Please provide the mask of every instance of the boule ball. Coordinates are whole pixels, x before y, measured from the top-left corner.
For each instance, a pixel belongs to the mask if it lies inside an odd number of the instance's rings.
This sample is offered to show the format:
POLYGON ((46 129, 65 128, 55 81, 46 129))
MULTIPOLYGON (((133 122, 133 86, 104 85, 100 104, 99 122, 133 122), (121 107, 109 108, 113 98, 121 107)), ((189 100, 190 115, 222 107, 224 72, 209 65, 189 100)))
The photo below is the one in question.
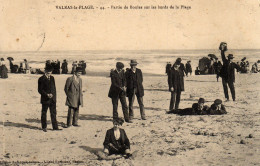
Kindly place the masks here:
POLYGON ((204 133, 205 136, 210 134, 206 131, 204 133))
POLYGON ((215 133, 211 133, 211 136, 216 136, 216 134, 215 133))
POLYGON ((250 133, 248 137, 250 138, 253 138, 253 135, 251 134, 250 133))
POLYGON ((246 144, 245 140, 241 140, 240 143, 241 144, 246 144))

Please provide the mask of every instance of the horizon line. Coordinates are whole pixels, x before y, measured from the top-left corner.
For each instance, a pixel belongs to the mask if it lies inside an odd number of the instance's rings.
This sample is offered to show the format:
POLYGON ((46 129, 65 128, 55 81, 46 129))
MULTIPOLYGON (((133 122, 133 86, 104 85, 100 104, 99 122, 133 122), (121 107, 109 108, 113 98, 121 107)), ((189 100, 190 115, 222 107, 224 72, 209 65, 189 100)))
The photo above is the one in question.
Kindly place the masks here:
MULTIPOLYGON (((33 51, 0 51, 0 53, 4 53, 21 52, 62 52, 69 51, 67 52, 74 51, 189 51, 206 50, 218 50, 217 48, 215 49, 135 49, 137 50, 132 49, 126 50, 128 49, 123 50, 125 49, 106 49, 108 50, 103 49, 99 49, 93 50, 95 49, 83 50, 55 50, 57 51, 53 50, 45 50, 41 51, 43 50, 33 51)), ((247 48, 245 49, 228 49, 231 50, 260 50, 260 48, 247 48)))

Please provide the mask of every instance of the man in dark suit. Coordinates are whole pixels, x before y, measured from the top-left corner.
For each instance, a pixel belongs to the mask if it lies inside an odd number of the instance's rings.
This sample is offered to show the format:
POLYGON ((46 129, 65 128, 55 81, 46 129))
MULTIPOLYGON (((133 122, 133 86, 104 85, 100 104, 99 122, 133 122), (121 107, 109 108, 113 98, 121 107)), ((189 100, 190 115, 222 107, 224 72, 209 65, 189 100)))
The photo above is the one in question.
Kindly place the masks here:
POLYGON ((187 71, 186 75, 188 75, 189 72, 191 76, 192 72, 192 68, 190 63, 191 63, 190 59, 189 62, 188 60, 185 66, 186 66, 186 73, 187 71))
POLYGON ((65 58, 64 60, 61 67, 62 69, 62 74, 67 74, 68 72, 68 64, 65 58))
POLYGON ((126 72, 126 83, 127 91, 126 89, 128 99, 129 101, 129 116, 130 120, 132 120, 134 116, 133 107, 133 105, 136 95, 140 109, 141 118, 142 120, 146 120, 145 112, 144 107, 143 101, 144 91, 143 84, 142 86, 143 81, 143 77, 142 72, 140 69, 136 68, 137 64, 138 64, 136 60, 131 60, 130 63, 131 69, 128 69, 126 72))
POLYGON ((233 62, 233 54, 230 54, 226 57, 228 57, 228 60, 225 56, 225 51, 227 51, 227 44, 223 42, 220 45, 219 49, 221 50, 221 55, 223 63, 223 65, 220 71, 220 77, 222 77, 222 81, 225 97, 227 101, 229 100, 228 89, 227 85, 229 86, 232 96, 233 101, 235 101, 236 97, 235 96, 235 89, 234 85, 235 79, 235 70, 233 69, 241 70, 240 66, 233 62))
POLYGON ((115 70, 111 70, 110 76, 111 78, 111 85, 108 96, 109 97, 112 99, 113 109, 113 119, 119 118, 118 117, 118 110, 117 112, 118 106, 118 101, 120 98, 120 100, 122 107, 124 118, 126 122, 130 122, 131 123, 133 121, 129 121, 128 108, 127 109, 125 86, 126 82, 125 81, 125 73, 123 69, 124 68, 124 64, 120 62, 117 62, 116 64, 116 68, 115 70))
POLYGON ((181 60, 179 57, 174 64, 172 70, 171 68, 171 73, 169 74, 168 79, 169 90, 171 93, 171 97, 169 109, 170 112, 174 112, 178 110, 181 96, 181 92, 184 91, 184 75, 185 71, 186 71, 184 66, 181 62, 181 60), (175 111, 172 109, 175 108, 175 111))
POLYGON ((44 132, 47 132, 47 116, 46 118, 48 107, 50 110, 51 118, 53 130, 59 130, 56 118, 56 90, 54 77, 52 76, 51 75, 53 68, 52 66, 48 65, 45 68, 45 74, 38 79, 38 91, 41 95, 41 99, 42 109, 41 118, 42 128, 44 132))

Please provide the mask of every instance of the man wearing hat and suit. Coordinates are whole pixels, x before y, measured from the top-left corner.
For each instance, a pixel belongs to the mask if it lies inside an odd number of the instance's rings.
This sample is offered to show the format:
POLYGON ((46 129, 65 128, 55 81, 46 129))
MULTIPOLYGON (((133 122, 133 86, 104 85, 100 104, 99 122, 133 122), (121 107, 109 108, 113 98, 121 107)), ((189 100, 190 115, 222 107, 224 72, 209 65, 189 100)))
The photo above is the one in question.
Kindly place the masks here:
POLYGON ((169 74, 168 79, 169 90, 171 93, 171 97, 169 109, 170 112, 174 111, 174 107, 176 112, 177 111, 179 107, 180 99, 181 95, 181 91, 184 91, 184 73, 186 73, 186 70, 184 66, 181 62, 181 58, 177 58, 177 59, 172 68, 171 69, 171 73, 169 74))
POLYGON ((113 108, 113 119, 117 119, 118 117, 118 110, 117 112, 118 106, 118 100, 120 99, 121 104, 125 121, 130 123, 133 122, 129 120, 129 116, 128 111, 126 100, 126 93, 125 88, 126 82, 125 77, 125 73, 123 69, 124 68, 124 64, 121 62, 117 62, 116 64, 116 68, 115 70, 111 70, 110 74, 111 80, 111 84, 110 89, 108 95, 112 100, 113 108))
POLYGON ((62 74, 67 74, 68 72, 68 64, 66 60, 67 59, 64 59, 61 67, 62 69, 62 74))
POLYGON ((131 60, 130 63, 131 69, 127 69, 126 74, 126 83, 127 91, 126 89, 128 99, 129 101, 129 116, 130 120, 132 120, 134 116, 133 107, 133 105, 135 98, 136 95, 137 99, 140 109, 141 118, 142 120, 146 120, 145 112, 144 108, 143 99, 144 93, 143 82, 143 78, 142 71, 138 68, 136 67, 138 63, 137 62, 136 60, 131 60))
POLYGON ((64 90, 67 97, 66 99, 66 103, 65 104, 69 107, 68 110, 67 123, 67 127, 70 127, 71 125, 75 126, 79 126, 78 123, 79 105, 83 106, 83 101, 82 84, 82 80, 80 77, 82 73, 82 69, 79 67, 77 67, 75 72, 74 72, 73 76, 67 78, 64 90), (73 115, 73 119, 72 121, 72 117, 73 115))
POLYGON ((233 62, 233 54, 230 54, 226 57, 228 57, 228 60, 225 56, 225 51, 227 51, 227 44, 223 42, 220 45, 219 49, 221 50, 221 55, 223 63, 223 65, 220 71, 220 76, 222 77, 222 81, 225 97, 227 101, 229 100, 228 89, 227 85, 229 86, 232 96, 233 101, 235 101, 236 97, 235 96, 235 89, 234 85, 235 79, 235 70, 233 69, 241 70, 240 66, 233 62))
POLYGON ((215 103, 211 105, 209 112, 210 115, 216 115, 227 114, 225 107, 222 103, 222 100, 218 99, 217 99, 213 102, 215 103))
POLYGON ((46 118, 48 107, 50 110, 51 118, 53 130, 59 130, 56 118, 56 90, 55 81, 53 76, 51 76, 52 70, 53 72, 53 68, 51 65, 47 65, 45 68, 45 74, 38 79, 38 91, 41 95, 41 101, 42 107, 41 120, 42 128, 44 132, 47 132, 47 116, 46 118))
POLYGON ((192 68, 190 62, 192 61, 188 60, 190 61, 187 61, 186 66, 186 73, 187 71, 186 75, 188 75, 189 72, 191 76, 192 72, 192 68))

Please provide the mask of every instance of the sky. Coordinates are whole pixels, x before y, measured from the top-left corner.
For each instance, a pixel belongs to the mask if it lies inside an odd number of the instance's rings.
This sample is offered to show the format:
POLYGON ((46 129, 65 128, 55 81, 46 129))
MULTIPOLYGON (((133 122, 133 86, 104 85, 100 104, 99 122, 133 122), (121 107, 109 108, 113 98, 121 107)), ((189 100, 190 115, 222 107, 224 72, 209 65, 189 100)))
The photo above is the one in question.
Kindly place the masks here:
POLYGON ((30 0, 1 0, 0 29, 0 51, 52 51, 75 50, 131 50, 176 49, 214 49, 218 48, 220 42, 224 41, 228 43, 229 48, 236 49, 260 49, 260 4, 259 0, 197 0, 101 0, 44 0, 40 1, 30 0), (184 9, 144 9, 140 10, 134 9, 129 9, 125 10, 121 9, 114 10, 107 8, 112 5, 131 6, 165 6, 179 6, 183 5, 192 7, 188 10, 184 9), (92 10, 76 10, 56 9, 56 6, 81 6, 93 5, 95 7, 106 7, 105 10, 96 9, 92 10))

